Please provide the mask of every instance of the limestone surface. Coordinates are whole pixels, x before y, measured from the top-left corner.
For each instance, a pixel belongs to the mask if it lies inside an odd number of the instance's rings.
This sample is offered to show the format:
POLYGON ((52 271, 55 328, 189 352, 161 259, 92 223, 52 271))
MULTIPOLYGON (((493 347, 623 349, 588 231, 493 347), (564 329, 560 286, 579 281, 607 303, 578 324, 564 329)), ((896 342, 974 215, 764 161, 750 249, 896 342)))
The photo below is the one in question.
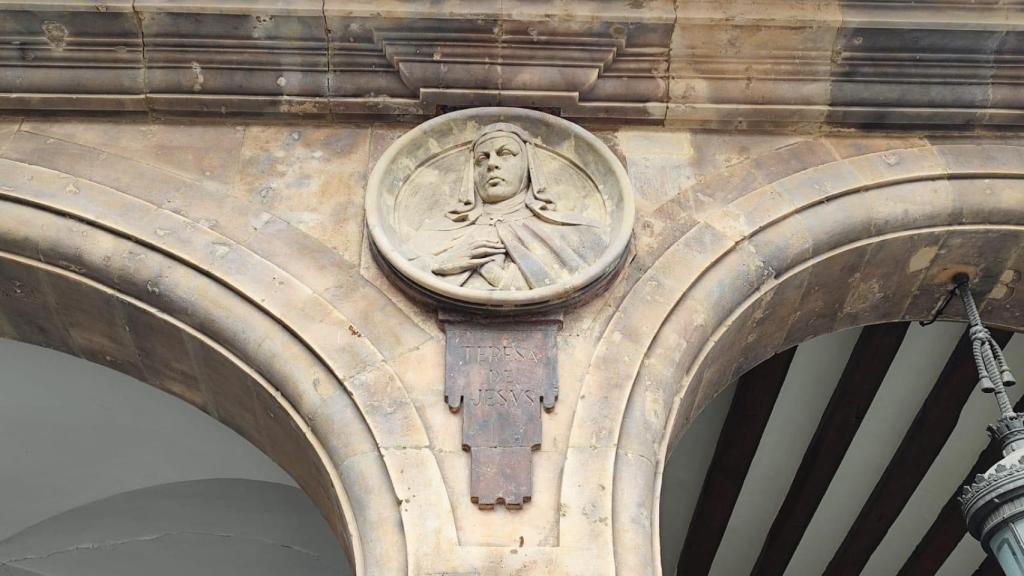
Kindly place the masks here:
POLYGON ((360 575, 659 574, 658 517, 661 471, 672 446, 703 407, 743 371, 781 350, 814 336, 857 325, 926 318, 946 293, 953 272, 970 270, 983 317, 994 326, 1024 330, 1024 292, 1018 287, 1024 263, 1024 140, 1012 134, 939 136, 925 132, 768 134, 693 131, 679 127, 588 126, 616 157, 637 194, 633 238, 622 269, 602 293, 567 310, 557 336, 559 401, 544 418, 540 450, 533 453, 533 498, 521 510, 481 510, 468 499, 471 459, 462 449, 462 421, 444 402, 444 336, 434 309, 397 288, 374 258, 365 229, 367 177, 390 144, 411 128, 408 124, 144 120, 33 116, 0 120, 0 336, 47 346, 123 371, 185 400, 233 428, 287 470, 324 515, 360 575))

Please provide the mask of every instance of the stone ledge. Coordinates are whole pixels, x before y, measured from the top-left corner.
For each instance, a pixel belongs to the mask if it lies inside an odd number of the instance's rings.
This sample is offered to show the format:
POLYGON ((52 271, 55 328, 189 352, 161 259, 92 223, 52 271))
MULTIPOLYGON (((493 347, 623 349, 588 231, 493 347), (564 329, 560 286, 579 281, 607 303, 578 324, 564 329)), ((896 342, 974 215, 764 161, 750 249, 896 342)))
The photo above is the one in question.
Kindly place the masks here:
POLYGON ((715 128, 790 128, 796 126, 922 125, 951 127, 1024 125, 1024 101, 1018 89, 1024 57, 1024 6, 1014 5, 866 2, 696 2, 588 0, 574 3, 531 0, 424 3, 398 1, 166 0, 0 1, 0 110, 126 112, 193 115, 226 114, 332 117, 424 118, 457 108, 497 105, 539 108, 570 118, 688 125, 715 128))
POLYGON ((663 120, 665 107, 649 106, 667 100, 668 47, 675 13, 667 0, 643 9, 611 9, 599 0, 566 6, 522 0, 506 6, 486 3, 469 7, 454 2, 446 9, 428 9, 402 2, 284 2, 272 1, 103 0, 95 4, 71 2, 0 2, 0 91, 8 93, 0 108, 30 110, 74 109, 113 112, 141 109, 153 112, 396 116, 429 116, 453 107, 506 104, 557 109, 565 115, 663 120))

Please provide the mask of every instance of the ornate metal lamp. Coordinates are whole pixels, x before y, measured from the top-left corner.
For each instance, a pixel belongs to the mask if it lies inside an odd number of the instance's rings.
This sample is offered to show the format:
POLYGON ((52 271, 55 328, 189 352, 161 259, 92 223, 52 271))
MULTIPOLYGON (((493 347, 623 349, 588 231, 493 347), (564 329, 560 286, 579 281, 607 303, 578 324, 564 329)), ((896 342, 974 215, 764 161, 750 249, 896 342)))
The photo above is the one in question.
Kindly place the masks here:
POLYGON ((1004 359, 1001 349, 981 322, 980 316, 972 295, 967 274, 955 276, 956 291, 963 302, 968 317, 974 356, 983 392, 994 394, 1002 415, 988 429, 989 434, 1001 447, 1003 458, 985 473, 977 475, 971 484, 963 487, 959 499, 971 535, 980 541, 987 553, 996 559, 1007 576, 1024 576, 1024 414, 1015 413, 1005 391, 1005 387, 1014 385, 1015 381, 1004 359))

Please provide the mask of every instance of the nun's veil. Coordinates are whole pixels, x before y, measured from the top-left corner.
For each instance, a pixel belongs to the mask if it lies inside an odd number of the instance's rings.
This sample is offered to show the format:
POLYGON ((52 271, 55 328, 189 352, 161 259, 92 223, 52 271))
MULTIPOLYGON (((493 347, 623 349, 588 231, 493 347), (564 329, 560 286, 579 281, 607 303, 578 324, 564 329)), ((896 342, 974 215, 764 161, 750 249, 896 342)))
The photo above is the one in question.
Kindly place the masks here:
POLYGON ((519 142, 527 156, 528 170, 528 189, 525 204, 537 217, 548 223, 568 225, 593 225, 587 218, 573 213, 557 211, 556 203, 548 193, 546 177, 538 157, 537 147, 531 135, 525 130, 513 124, 501 122, 488 125, 483 128, 469 147, 456 205, 447 211, 445 217, 455 226, 445 226, 452 229, 474 223, 483 212, 483 202, 475 190, 474 167, 474 150, 480 142, 499 136, 507 136, 519 142))

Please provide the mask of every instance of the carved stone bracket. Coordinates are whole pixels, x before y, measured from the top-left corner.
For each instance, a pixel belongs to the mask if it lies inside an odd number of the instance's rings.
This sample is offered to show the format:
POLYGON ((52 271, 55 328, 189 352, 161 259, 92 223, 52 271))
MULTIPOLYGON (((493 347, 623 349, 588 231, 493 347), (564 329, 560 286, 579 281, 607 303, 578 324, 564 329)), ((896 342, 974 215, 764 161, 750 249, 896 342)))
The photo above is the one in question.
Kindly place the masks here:
POLYGON ((563 116, 605 116, 652 119, 664 114, 664 108, 650 105, 668 101, 668 46, 671 35, 671 25, 648 16, 645 21, 592 21, 567 28, 553 22, 490 18, 454 23, 449 20, 425 18, 416 20, 363 17, 328 17, 332 32, 331 41, 332 85, 337 96, 358 98, 384 94, 413 100, 428 113, 445 106, 459 107, 503 105, 545 107, 560 110, 563 116))

